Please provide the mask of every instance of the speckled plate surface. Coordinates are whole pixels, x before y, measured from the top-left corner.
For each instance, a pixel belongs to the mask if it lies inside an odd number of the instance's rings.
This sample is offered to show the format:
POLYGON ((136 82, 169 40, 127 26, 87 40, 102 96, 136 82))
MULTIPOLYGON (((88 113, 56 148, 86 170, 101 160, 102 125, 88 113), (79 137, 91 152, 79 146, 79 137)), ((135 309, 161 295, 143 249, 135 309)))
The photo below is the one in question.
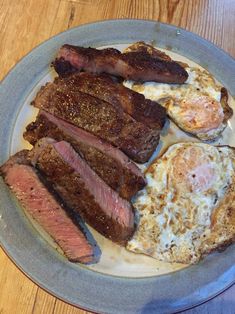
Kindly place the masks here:
MULTIPOLYGON (((96 238, 103 252, 102 256, 98 264, 93 266, 76 265, 69 262, 56 250, 54 245, 36 225, 31 223, 17 202, 0 178, 0 242, 3 248, 10 257, 27 276, 49 292, 70 303, 96 312, 109 313, 161 313, 178 311, 200 303, 217 294, 232 284, 235 280, 235 245, 230 246, 225 252, 210 255, 197 265, 188 267, 160 263, 150 258, 127 252, 95 233, 96 238)), ((22 133, 26 124, 33 119, 36 111, 29 107, 29 103, 40 86, 53 78, 54 73, 50 70, 49 65, 59 47, 64 43, 93 47, 110 46, 121 47, 126 44, 141 40, 150 41, 159 47, 169 49, 174 53, 190 59, 206 68, 227 88, 231 95, 235 95, 235 61, 221 50, 198 36, 172 26, 151 21, 139 20, 113 20, 84 25, 60 34, 37 47, 17 64, 2 82, 0 88, 0 161, 1 165, 13 153, 26 145, 22 140, 22 133)), ((220 140, 220 144, 229 144, 235 146, 234 132, 235 122, 234 117, 229 124, 224 137, 220 140)), ((167 145, 180 139, 187 139, 183 132, 178 134, 174 126, 170 126, 175 132, 173 137, 162 137, 162 146, 167 145)), ((232 97, 230 101, 232 106, 232 97)))

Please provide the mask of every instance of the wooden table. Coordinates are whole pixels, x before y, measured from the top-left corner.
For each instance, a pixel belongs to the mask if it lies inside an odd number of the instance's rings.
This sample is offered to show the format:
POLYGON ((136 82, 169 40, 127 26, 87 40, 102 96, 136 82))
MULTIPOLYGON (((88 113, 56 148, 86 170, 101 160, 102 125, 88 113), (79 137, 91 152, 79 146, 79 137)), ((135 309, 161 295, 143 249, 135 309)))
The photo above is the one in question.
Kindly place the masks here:
MULTIPOLYGON (((27 53, 37 45, 54 35, 75 26, 104 19, 125 18, 134 18, 151 19, 180 26, 196 33, 211 41, 235 57, 235 0, 180 0, 164 1, 146 0, 140 1, 116 0, 0 0, 0 80, 4 77, 11 68, 27 53)), ((65 303, 45 292, 19 271, 0 248, 0 314, 7 314, 22 313, 47 314, 56 313, 81 314, 86 312, 65 303)), ((209 302, 183 313, 221 313, 230 314, 235 313, 235 285, 209 302)))

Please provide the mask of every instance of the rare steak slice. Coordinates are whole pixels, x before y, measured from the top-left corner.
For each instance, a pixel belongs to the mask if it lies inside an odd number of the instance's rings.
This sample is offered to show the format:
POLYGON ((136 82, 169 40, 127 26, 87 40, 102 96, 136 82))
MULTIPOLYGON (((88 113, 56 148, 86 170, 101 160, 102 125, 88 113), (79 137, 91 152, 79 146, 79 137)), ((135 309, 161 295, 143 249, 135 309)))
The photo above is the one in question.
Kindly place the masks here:
POLYGON ((66 203, 70 207, 78 211, 82 218, 95 229, 106 237, 117 243, 124 245, 132 235, 134 230, 134 217, 131 205, 129 202, 123 199, 102 180, 89 166, 75 151, 70 144, 64 141, 53 143, 45 144, 46 139, 41 139, 43 143, 35 146, 31 153, 31 159, 36 166, 47 178, 57 192, 66 203))
POLYGON ((53 63, 55 69, 61 76, 77 71, 83 71, 93 73, 106 73, 124 78, 143 82, 148 81, 152 81, 166 83, 176 83, 180 84, 185 82, 188 77, 187 71, 178 63, 168 58, 153 56, 145 50, 137 51, 132 51, 125 53, 121 53, 119 50, 111 48, 103 49, 99 50, 94 48, 86 48, 65 44, 60 49, 56 59, 53 63))
POLYGON ((56 78, 55 83, 61 86, 67 86, 69 90, 76 92, 79 91, 86 93, 110 103, 117 108, 122 108, 125 112, 131 116, 137 121, 141 122, 151 128, 160 130, 163 128, 166 118, 166 110, 156 102, 145 98, 143 95, 136 92, 113 80, 110 76, 103 74, 93 74, 85 72, 78 72, 64 78, 56 78))
POLYGON ((22 205, 27 213, 50 235, 59 246, 70 261, 75 262, 87 263, 93 261, 93 248, 88 242, 85 236, 78 226, 74 224, 72 220, 66 212, 61 204, 51 192, 47 188, 38 172, 31 166, 27 160, 28 151, 24 150, 9 159, 1 168, 1 173, 5 181, 22 205))
POLYGON ((123 153, 117 148, 89 133, 73 125, 46 112, 41 111, 37 117, 35 122, 33 122, 28 125, 24 134, 24 138, 29 141, 34 146, 38 140, 44 137, 51 137, 58 141, 65 140, 72 144, 73 148, 84 158, 89 165, 110 187, 118 192, 120 196, 129 200, 136 192, 144 187, 146 183, 143 175, 137 166, 123 153))
POLYGON ((66 86, 60 86, 54 83, 47 83, 38 93, 35 99, 32 103, 34 106, 68 122, 89 132, 121 149, 126 155, 135 161, 141 163, 147 162, 153 153, 158 144, 160 131, 152 129, 142 123, 135 120, 121 109, 115 107, 109 103, 85 93, 78 91, 74 92, 69 90, 66 86))

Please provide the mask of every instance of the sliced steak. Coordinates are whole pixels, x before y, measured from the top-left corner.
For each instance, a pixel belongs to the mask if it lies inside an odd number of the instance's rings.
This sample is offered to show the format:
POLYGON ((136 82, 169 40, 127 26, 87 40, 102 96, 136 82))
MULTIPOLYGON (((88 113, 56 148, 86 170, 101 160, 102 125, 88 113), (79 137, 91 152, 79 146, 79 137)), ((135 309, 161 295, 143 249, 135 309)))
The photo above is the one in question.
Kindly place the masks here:
POLYGON ((79 91, 73 92, 64 86, 62 87, 54 83, 47 83, 38 93, 35 99, 32 103, 35 107, 45 110, 53 115, 66 121, 91 133, 121 149, 126 155, 135 161, 141 163, 148 161, 158 144, 160 131, 151 129, 142 123, 135 120, 121 109, 123 108, 116 108, 107 102, 101 100, 85 93, 79 91))
POLYGON ((134 218, 132 208, 130 203, 123 199, 102 180, 89 166, 73 149, 71 145, 64 141, 40 146, 34 148, 31 152, 31 158, 36 162, 36 166, 44 173, 51 184, 68 206, 78 211, 82 218, 96 230, 111 240, 120 244, 125 244, 134 232, 134 218))
POLYGON ((161 57, 158 58, 145 51, 131 51, 127 53, 122 53, 116 49, 111 48, 99 50, 92 48, 85 48, 66 44, 61 47, 56 59, 53 63, 54 67, 58 74, 62 76, 75 71, 76 70, 99 74, 104 72, 113 75, 122 77, 125 79, 129 79, 142 82, 149 81, 153 81, 167 83, 178 83, 176 84, 184 83, 188 77, 187 71, 180 65, 176 62, 171 60, 167 60, 161 57))
POLYGON ((75 262, 87 263, 93 261, 93 249, 80 229, 75 225, 70 217, 66 213, 64 209, 55 197, 47 189, 36 170, 28 164, 27 157, 28 151, 22 151, 9 159, 1 168, 1 173, 4 177, 5 181, 21 203, 25 209, 54 240, 60 247, 69 260, 75 262))
POLYGON ((73 148, 82 156, 93 170, 112 188, 118 192, 120 196, 129 200, 136 192, 144 187, 146 183, 143 175, 137 166, 129 160, 127 156, 118 149, 108 143, 101 140, 92 134, 70 124, 65 121, 55 117, 48 113, 41 111, 37 117, 36 121, 31 123, 28 125, 24 134, 24 138, 29 141, 34 146, 38 140, 44 137, 51 137, 58 141, 65 140, 72 144, 73 148))
POLYGON ((129 89, 121 84, 114 81, 110 76, 102 74, 94 74, 83 72, 78 72, 65 78, 58 78, 55 82, 60 86, 67 86, 68 89, 74 92, 79 91, 86 93, 110 103, 117 108, 121 108, 136 120, 143 123, 149 127, 160 130, 163 128, 166 118, 166 110, 156 102, 146 99, 143 95, 129 89))

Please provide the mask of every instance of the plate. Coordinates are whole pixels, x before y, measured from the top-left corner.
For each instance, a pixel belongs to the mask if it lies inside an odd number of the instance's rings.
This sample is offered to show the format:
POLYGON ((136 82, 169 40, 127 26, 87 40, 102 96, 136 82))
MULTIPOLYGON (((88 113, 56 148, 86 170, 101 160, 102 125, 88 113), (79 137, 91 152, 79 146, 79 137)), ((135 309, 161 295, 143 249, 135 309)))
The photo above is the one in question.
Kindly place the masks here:
MULTIPOLYGON (((26 275, 44 289, 65 301, 88 310, 105 313, 152 313, 173 312, 185 309, 200 303, 210 298, 232 285, 235 280, 235 245, 231 246, 221 254, 217 253, 210 255, 197 265, 181 269, 173 268, 164 270, 165 264, 159 266, 164 271, 153 270, 156 261, 147 257, 140 256, 135 269, 131 269, 128 255, 126 263, 130 266, 122 265, 114 257, 116 264, 111 262, 111 254, 107 255, 106 263, 101 261, 97 266, 89 267, 70 263, 59 253, 52 246, 50 242, 40 230, 36 230, 24 213, 1 179, 0 184, 0 243, 7 254, 26 275)), ((54 75, 49 69, 50 63, 63 43, 95 47, 125 45, 139 40, 150 41, 159 47, 169 49, 173 52, 190 59, 206 68, 227 88, 231 95, 235 95, 235 61, 221 50, 198 36, 181 29, 168 25, 146 20, 113 20, 84 25, 59 34, 36 48, 18 63, 9 73, 2 83, 0 89, 0 143, 1 147, 0 160, 1 164, 8 159, 9 155, 24 145, 21 141, 22 131, 35 113, 28 105, 29 101, 33 98, 38 87, 54 75)), ((99 241, 106 247, 109 242, 100 237, 99 241)), ((235 121, 231 121, 230 132, 234 131, 235 121)), ((116 251, 116 256, 120 255, 118 246, 114 247, 116 251)))

